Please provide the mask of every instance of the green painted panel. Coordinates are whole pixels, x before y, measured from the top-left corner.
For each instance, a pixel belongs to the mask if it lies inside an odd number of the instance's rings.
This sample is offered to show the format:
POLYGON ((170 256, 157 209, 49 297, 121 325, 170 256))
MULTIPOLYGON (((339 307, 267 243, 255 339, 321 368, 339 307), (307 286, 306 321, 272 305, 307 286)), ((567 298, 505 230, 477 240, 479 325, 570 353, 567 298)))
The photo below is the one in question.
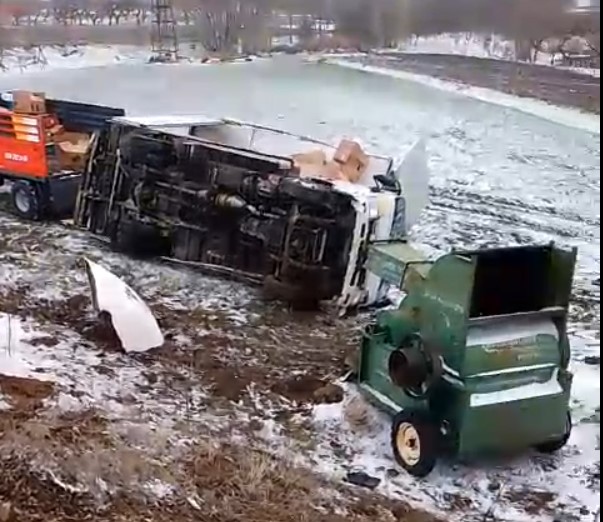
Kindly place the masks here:
POLYGON ((367 269, 372 273, 379 276, 385 281, 394 286, 400 288, 404 280, 406 270, 410 265, 424 278, 429 272, 430 264, 425 262, 424 256, 406 242, 400 241, 394 242, 386 242, 376 243, 370 247, 367 262, 367 269))

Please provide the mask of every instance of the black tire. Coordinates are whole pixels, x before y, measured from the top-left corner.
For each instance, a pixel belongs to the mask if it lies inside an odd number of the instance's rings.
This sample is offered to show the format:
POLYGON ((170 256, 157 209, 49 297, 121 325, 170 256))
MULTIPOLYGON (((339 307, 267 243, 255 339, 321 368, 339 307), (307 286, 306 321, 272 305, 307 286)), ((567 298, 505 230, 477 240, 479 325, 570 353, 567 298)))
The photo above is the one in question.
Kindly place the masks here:
POLYGON ((170 245, 168 241, 162 237, 158 229, 151 225, 134 221, 126 218, 121 220, 115 227, 115 231, 111 239, 113 249, 135 258, 146 259, 164 255, 169 255, 170 249, 170 245))
POLYGON ((559 439, 545 442, 534 447, 539 452, 545 454, 552 454, 556 453, 565 447, 568 443, 570 439, 573 429, 573 421, 572 417, 571 412, 567 412, 567 418, 566 433, 559 439))
POLYGON ((404 410, 395 417, 393 422, 391 439, 394 456, 398 464, 414 477, 425 478, 433 471, 436 466, 439 454, 439 428, 427 413, 416 411, 404 410))
POLYGON ((31 183, 23 181, 19 181, 14 183, 11 190, 11 202, 14 213, 21 218, 33 221, 38 221, 42 219, 42 207, 40 198, 40 194, 35 185, 31 183))

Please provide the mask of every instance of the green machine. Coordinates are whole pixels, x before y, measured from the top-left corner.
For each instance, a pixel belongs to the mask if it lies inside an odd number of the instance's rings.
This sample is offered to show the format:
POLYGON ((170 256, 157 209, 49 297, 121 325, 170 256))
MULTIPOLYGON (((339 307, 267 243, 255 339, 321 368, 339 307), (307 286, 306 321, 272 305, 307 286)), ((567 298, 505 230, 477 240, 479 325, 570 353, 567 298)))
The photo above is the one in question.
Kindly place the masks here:
POLYGON ((392 446, 397 462, 414 476, 425 477, 433 470, 439 457, 447 454, 465 459, 487 454, 511 453, 531 448, 550 453, 560 450, 568 442, 572 427, 569 405, 573 375, 569 372, 570 348, 567 331, 567 317, 577 255, 577 250, 565 251, 552 245, 454 252, 429 263, 406 242, 377 243, 371 246, 367 261, 368 270, 404 290, 405 296, 399 309, 381 312, 365 332, 361 349, 358 374, 360 388, 369 400, 393 415, 392 446))

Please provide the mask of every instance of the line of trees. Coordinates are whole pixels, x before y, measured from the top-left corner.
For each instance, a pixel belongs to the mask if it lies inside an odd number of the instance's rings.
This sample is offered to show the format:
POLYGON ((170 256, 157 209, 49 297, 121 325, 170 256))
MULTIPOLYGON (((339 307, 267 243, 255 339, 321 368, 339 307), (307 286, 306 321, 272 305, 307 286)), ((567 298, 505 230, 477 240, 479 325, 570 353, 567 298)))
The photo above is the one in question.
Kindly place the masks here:
POLYGON ((74 24, 82 25, 87 24, 98 25, 104 23, 111 25, 118 25, 126 19, 135 19, 140 26, 148 20, 150 12, 150 0, 14 0, 6 0, 0 4, 5 17, 9 15, 12 20, 12 25, 19 26, 53 22, 65 25, 74 24))
MULTIPOLYGON (((557 41, 561 47, 576 35, 586 35, 594 53, 600 51, 600 15, 572 15, 573 0, 173 0, 180 23, 198 26, 201 43, 208 49, 219 51, 231 48, 242 36, 265 35, 274 29, 275 12, 290 16, 290 29, 298 36, 309 39, 324 26, 335 26, 335 32, 362 47, 389 46, 409 37, 459 32, 497 33, 516 41, 519 58, 525 58, 557 41), (303 21, 293 24, 293 16, 303 21)), ((64 24, 119 25, 126 21, 142 25, 148 23, 151 17, 151 0, 0 0, 0 6, 9 6, 13 25, 35 25, 42 22, 64 24)))

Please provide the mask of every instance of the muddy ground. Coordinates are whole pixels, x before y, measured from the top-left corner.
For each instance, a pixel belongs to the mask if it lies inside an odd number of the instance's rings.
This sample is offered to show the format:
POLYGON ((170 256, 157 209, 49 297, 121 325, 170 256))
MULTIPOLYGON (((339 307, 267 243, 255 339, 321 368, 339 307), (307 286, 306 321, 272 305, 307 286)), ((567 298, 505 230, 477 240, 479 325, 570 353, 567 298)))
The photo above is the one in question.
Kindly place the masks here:
MULTIPOLYGON (((23 223, 0 213, 0 315, 8 324, 9 336, 1 348, 24 367, 10 375, 0 375, 0 499, 16 521, 134 521, 203 520, 219 522, 436 522, 436 516, 409 506, 403 499, 413 491, 395 488, 386 497, 346 483, 346 472, 364 471, 353 464, 360 449, 347 441, 356 434, 360 441, 370 432, 375 413, 339 379, 354 365, 354 356, 367 315, 339 319, 327 309, 314 313, 297 313, 278 303, 269 303, 253 288, 156 263, 129 259, 108 250, 104 244, 67 226, 23 223), (91 309, 84 274, 77 262, 84 255, 117 272, 149 302, 166 335, 166 346, 147 354, 126 356, 106 330, 99 328, 91 309), (332 426, 315 422, 316 407, 337 408, 343 419, 337 426, 348 433, 331 433, 332 426)), ((497 478, 482 486, 493 495, 538 516, 552 516, 560 510, 557 495, 538 489, 496 493, 497 478)), ((449 520, 482 520, 484 514, 468 495, 443 491, 437 511, 448 512, 449 520)), ((381 470, 393 480, 401 475, 393 462, 381 470)), ((520 520, 502 516, 494 510, 489 521, 520 520)), ((543 473, 555 469, 557 464, 539 461, 543 473)), ((596 489, 599 480, 594 468, 588 472, 596 489)), ((362 444, 379 444, 369 437, 362 444)))
POLYGON ((368 65, 397 69, 474 86, 491 89, 514 95, 542 100, 555 105, 573 107, 589 112, 600 114, 600 79, 557 68, 498 60, 449 55, 385 53, 378 56, 365 57, 357 59, 368 65))
POLYGON ((395 501, 316 474, 282 452, 281 439, 271 437, 266 430, 278 423, 291 448, 312 446, 315 434, 310 421, 313 406, 323 403, 343 403, 343 389, 334 382, 346 372, 365 319, 336 320, 329 313, 296 313, 277 303, 265 303, 253 289, 160 265, 123 259, 95 241, 67 228, 19 223, 0 215, 0 313, 9 322, 10 336, 5 347, 13 361, 30 361, 32 377, 0 375, 0 461, 0 498, 17 522, 105 520, 109 521, 202 520, 221 522, 320 522, 368 521, 433 522, 434 517, 395 501), (150 303, 167 337, 163 348, 143 355, 125 357, 112 336, 96 324, 77 259, 85 254, 123 275, 150 303))
POLYGON ((30 225, 0 212, 0 363, 10 365, 0 385, 0 452, 6 472, 0 480, 0 502, 13 499, 19 520, 200 520, 284 522, 381 521, 432 522, 422 507, 449 522, 593 521, 599 504, 600 448, 600 277, 600 139, 530 117, 417 85, 334 67, 317 67, 283 59, 230 67, 169 68, 133 66, 56 72, 41 78, 13 78, 14 86, 49 90, 56 96, 72 98, 84 92, 91 102, 127 107, 139 114, 157 110, 158 99, 164 112, 206 112, 208 98, 215 112, 281 126, 333 142, 352 131, 384 154, 395 154, 423 128, 428 136, 433 180, 430 206, 412 238, 429 253, 461 248, 555 242, 580 249, 571 314, 572 366, 577 373, 572 407, 576 432, 568 447, 554 458, 529 453, 503 462, 443 462, 427 481, 417 481, 402 473, 392 458, 389 437, 391 419, 364 403, 354 386, 338 380, 350 367, 367 316, 340 319, 328 312, 299 314, 277 303, 266 303, 255 289, 183 269, 125 258, 78 231, 54 225, 30 225), (106 266, 133 286, 151 305, 166 333, 167 345, 151 354, 126 356, 98 325, 90 307, 86 278, 77 261, 84 255, 106 266), (345 485, 348 472, 364 472, 382 481, 376 493, 345 485), (290 490, 302 492, 291 499, 290 490))

